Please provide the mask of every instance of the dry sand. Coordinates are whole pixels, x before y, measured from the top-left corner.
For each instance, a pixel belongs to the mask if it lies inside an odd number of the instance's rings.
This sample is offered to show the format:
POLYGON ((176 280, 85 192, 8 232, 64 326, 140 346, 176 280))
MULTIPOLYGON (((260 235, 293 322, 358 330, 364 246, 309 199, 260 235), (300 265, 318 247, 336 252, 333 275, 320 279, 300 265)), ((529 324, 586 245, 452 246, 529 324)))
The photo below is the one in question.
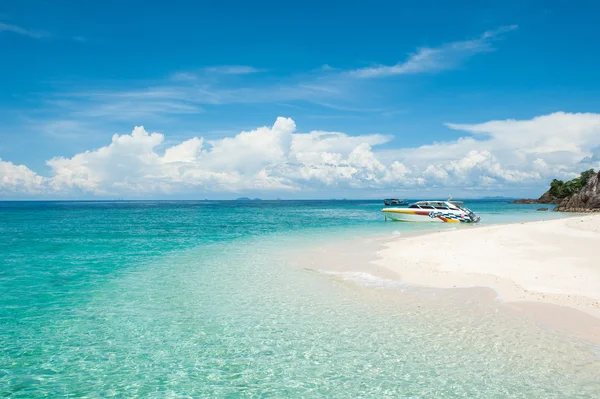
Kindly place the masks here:
POLYGON ((600 215, 585 215, 561 219, 508 225, 484 226, 460 226, 467 228, 400 239, 389 242, 377 254, 378 258, 373 263, 399 275, 402 280, 409 283, 443 288, 480 286, 493 288, 503 301, 524 301, 543 302, 576 308, 600 318, 600 215))

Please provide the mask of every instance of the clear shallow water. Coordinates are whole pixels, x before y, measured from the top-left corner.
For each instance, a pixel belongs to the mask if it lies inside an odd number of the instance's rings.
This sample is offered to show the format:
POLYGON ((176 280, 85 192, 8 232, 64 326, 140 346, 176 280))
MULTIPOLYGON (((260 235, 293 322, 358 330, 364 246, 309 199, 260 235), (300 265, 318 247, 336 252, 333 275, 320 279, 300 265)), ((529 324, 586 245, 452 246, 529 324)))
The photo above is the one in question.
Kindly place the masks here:
MULTIPOLYGON (((475 306, 463 307, 414 295, 398 298, 390 293, 361 287, 294 267, 294 260, 285 257, 285 248, 313 241, 351 237, 369 233, 403 233, 432 226, 382 221, 380 202, 331 201, 291 202, 168 202, 0 203, 0 395, 14 397, 64 396, 83 397, 115 396, 120 397, 411 397, 549 398, 598 397, 597 368, 590 353, 534 327, 530 322, 475 306)), ((502 223, 562 216, 535 212, 536 206, 519 206, 496 202, 479 202, 466 204, 482 215, 484 223, 502 223)))

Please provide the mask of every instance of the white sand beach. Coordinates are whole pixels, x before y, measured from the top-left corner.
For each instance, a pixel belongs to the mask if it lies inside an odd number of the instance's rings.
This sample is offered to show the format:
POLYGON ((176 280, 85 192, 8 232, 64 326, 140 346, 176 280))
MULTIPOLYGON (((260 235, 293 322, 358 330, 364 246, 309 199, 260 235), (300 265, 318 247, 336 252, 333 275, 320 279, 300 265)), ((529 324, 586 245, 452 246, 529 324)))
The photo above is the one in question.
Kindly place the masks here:
POLYGON ((413 284, 445 288, 458 287, 489 287, 495 290, 503 301, 525 301, 544 302, 574 307, 600 318, 600 215, 583 215, 560 219, 518 224, 487 226, 462 226, 457 230, 398 239, 385 244, 385 248, 377 253, 378 258, 373 263, 399 275, 402 281, 413 284))

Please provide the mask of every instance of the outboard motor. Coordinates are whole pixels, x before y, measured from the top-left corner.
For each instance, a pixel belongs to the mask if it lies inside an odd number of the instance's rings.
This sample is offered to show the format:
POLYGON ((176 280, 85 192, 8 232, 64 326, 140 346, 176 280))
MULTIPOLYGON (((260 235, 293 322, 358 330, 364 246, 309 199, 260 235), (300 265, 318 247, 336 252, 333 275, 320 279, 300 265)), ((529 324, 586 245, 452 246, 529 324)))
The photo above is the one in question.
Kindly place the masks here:
POLYGON ((468 215, 472 222, 475 223, 479 222, 480 221, 480 217, 470 210, 471 209, 466 208, 464 209, 468 211, 468 215))
POLYGON ((480 217, 473 212, 473 211, 468 208, 464 207, 460 207, 467 215, 468 216, 472 223, 476 223, 480 221, 480 217))

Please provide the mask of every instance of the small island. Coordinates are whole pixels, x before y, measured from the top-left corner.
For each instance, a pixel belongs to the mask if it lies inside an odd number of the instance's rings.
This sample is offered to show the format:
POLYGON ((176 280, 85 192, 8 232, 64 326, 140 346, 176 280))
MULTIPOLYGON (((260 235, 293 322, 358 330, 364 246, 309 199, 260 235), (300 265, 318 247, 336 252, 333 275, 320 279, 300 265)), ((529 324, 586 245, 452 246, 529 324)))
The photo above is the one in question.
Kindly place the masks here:
POLYGON ((519 204, 557 204, 553 211, 568 212, 600 212, 600 172, 596 173, 592 168, 581 173, 580 176, 565 182, 561 180, 555 179, 550 183, 550 187, 539 199, 522 199, 516 200, 512 203, 519 204))

